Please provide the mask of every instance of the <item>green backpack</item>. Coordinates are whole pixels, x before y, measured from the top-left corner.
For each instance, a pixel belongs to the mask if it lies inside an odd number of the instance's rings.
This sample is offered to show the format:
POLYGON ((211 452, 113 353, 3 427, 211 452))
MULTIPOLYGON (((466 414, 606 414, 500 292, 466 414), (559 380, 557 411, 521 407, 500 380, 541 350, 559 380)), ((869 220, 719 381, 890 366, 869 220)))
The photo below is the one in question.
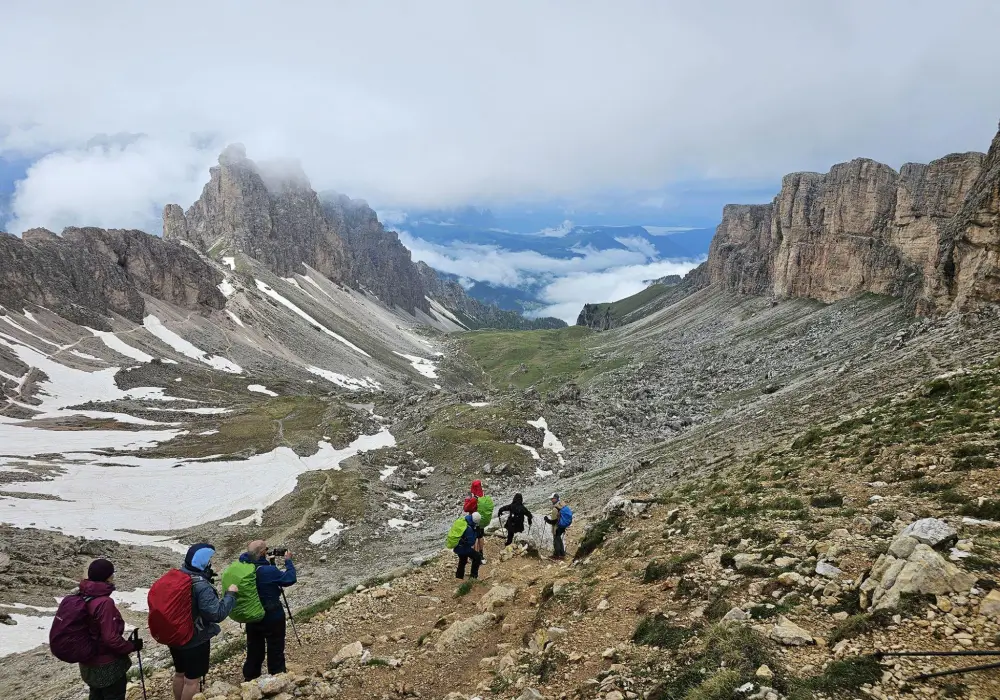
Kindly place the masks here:
POLYGON ((236 561, 227 567, 222 574, 222 591, 228 590, 229 586, 234 584, 238 587, 237 601, 229 617, 239 623, 257 622, 264 618, 265 612, 258 593, 256 578, 256 566, 252 563, 236 561))
POLYGON ((488 526, 492 519, 494 510, 494 502, 491 496, 485 495, 478 499, 478 504, 477 509, 481 517, 481 521, 479 527, 484 529, 488 526))
POLYGON ((464 516, 455 521, 449 530, 446 539, 446 547, 449 549, 453 549, 458 546, 459 543, 468 526, 464 516))

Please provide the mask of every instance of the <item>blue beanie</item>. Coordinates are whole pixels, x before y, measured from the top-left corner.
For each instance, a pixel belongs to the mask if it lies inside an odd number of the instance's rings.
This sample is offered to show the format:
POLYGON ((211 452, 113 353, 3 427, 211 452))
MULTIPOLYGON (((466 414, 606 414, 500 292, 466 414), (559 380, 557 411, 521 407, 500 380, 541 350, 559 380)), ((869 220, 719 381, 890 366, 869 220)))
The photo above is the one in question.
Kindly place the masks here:
POLYGON ((215 553, 215 549, 210 544, 204 543, 199 543, 190 547, 185 558, 185 565, 188 569, 196 571, 204 571, 209 564, 210 560, 215 553))

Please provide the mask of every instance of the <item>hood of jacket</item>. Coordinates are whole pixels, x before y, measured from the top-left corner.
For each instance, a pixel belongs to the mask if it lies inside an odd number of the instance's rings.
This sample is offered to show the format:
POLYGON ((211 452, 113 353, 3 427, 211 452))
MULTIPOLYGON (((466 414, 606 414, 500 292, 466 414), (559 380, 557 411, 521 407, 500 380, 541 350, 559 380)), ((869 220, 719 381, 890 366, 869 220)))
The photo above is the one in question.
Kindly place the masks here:
POLYGON ((80 593, 87 597, 91 597, 110 596, 115 590, 115 586, 107 582, 97 582, 86 579, 80 582, 80 593))
POLYGON ((471 485, 471 493, 478 498, 484 496, 484 491, 480 480, 474 480, 471 485))

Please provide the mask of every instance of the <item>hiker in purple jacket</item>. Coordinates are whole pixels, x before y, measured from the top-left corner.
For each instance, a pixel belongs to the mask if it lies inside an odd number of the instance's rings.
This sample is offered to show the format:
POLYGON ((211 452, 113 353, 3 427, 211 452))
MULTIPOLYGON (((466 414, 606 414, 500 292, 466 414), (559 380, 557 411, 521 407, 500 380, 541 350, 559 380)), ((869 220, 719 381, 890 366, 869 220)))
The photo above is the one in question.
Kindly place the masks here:
POLYGON ((90 689, 89 700, 126 700, 127 672, 131 666, 129 655, 142 650, 142 640, 130 641, 123 637, 125 624, 111 596, 115 589, 113 564, 105 559, 97 559, 89 565, 87 579, 80 583, 80 593, 90 599, 87 603, 87 610, 92 622, 92 633, 98 641, 98 655, 80 665, 81 677, 90 689))

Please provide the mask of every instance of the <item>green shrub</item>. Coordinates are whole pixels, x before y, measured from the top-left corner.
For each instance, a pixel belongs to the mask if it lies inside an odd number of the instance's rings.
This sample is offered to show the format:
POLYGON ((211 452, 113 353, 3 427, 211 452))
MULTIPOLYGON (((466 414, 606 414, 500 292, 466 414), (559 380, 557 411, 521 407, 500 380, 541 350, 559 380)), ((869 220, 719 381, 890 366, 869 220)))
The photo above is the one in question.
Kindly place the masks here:
POLYGON ((671 626, 663 615, 643 617, 640 621, 633 634, 633 640, 635 644, 658 647, 665 649, 676 649, 693 635, 692 631, 682 627, 671 626))
POLYGON ((858 657, 835 661, 829 664, 822 675, 801 680, 801 686, 811 691, 822 693, 834 693, 857 690, 863 685, 877 683, 882 677, 883 670, 878 662, 871 656, 858 657))
POLYGON ((822 441, 822 433, 818 427, 812 427, 795 439, 792 443, 791 448, 797 450, 802 450, 822 441))
POLYGON ((622 517, 621 512, 617 511, 607 517, 593 524, 587 528, 574 555, 575 560, 583 559, 588 556, 604 543, 607 537, 613 529, 616 529, 622 517))
POLYGON ((818 508, 828 508, 841 507, 844 502, 844 498, 841 494, 830 492, 831 493, 819 494, 812 497, 810 502, 811 506, 818 508))
POLYGON ((852 615, 835 626, 829 637, 829 643, 834 644, 842 640, 851 639, 890 623, 894 611, 884 610, 878 610, 871 613, 861 613, 852 615))
POLYGON ((672 575, 676 575, 682 573, 688 563, 698 558, 698 553, 690 552, 685 554, 672 557, 665 561, 654 560, 649 562, 646 567, 643 578, 643 583, 650 583, 655 582, 672 575))

